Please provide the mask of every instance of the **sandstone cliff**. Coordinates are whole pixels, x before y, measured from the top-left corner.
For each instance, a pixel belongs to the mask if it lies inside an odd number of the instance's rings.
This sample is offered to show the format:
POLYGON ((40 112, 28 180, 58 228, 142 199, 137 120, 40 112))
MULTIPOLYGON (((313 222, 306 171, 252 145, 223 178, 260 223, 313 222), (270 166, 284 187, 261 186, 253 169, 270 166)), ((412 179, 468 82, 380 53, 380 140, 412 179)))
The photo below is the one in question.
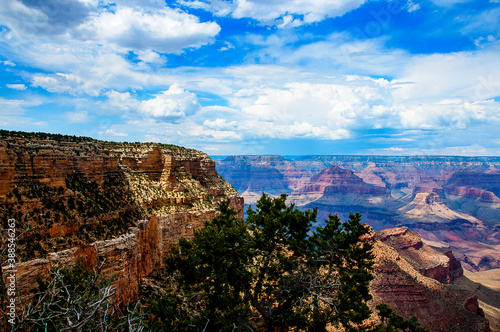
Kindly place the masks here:
POLYGON ((17 258, 21 262, 18 267, 17 280, 20 293, 26 295, 36 288, 35 278, 37 274, 46 274, 53 264, 71 265, 80 257, 90 266, 105 259, 107 268, 117 274, 117 301, 122 302, 132 299, 138 295, 138 284, 143 277, 162 266, 165 251, 182 236, 191 236, 204 222, 215 215, 215 208, 221 200, 230 199, 231 205, 243 217, 243 200, 232 186, 217 174, 214 161, 202 152, 171 145, 148 143, 117 143, 97 141, 87 138, 45 134, 41 133, 35 134, 0 131, 0 214, 5 223, 10 218, 16 219, 16 230, 19 234, 17 258))

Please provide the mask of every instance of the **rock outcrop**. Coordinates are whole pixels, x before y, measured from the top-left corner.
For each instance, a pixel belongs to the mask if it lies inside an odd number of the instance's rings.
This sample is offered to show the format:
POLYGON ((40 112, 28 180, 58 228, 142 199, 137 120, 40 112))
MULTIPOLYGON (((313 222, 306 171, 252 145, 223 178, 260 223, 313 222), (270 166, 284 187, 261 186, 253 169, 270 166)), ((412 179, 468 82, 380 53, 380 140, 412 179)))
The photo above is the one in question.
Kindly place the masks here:
POLYGON ((3 220, 16 218, 16 230, 20 235, 18 239, 17 258, 20 262, 17 268, 16 279, 20 296, 28 296, 37 286, 35 279, 37 274, 46 275, 54 263, 69 267, 81 258, 89 267, 104 260, 107 271, 116 274, 116 300, 122 303, 137 297, 140 280, 154 270, 163 266, 164 256, 168 249, 182 237, 188 237, 206 221, 215 216, 217 206, 222 200, 229 199, 231 207, 238 212, 239 217, 243 216, 244 202, 233 187, 217 174, 214 161, 202 152, 171 145, 148 143, 116 143, 95 141, 90 138, 0 131, 0 213, 3 220))
MULTIPOLYGON (((103 272, 117 275, 114 283, 117 288, 115 299, 117 303, 126 303, 131 300, 137 299, 141 279, 157 269, 164 267, 164 260, 170 247, 176 244, 181 237, 190 238, 198 228, 203 227, 204 222, 213 218, 216 214, 216 210, 205 210, 203 211, 195 211, 181 212, 160 216, 153 216, 147 220, 138 221, 137 227, 131 228, 129 232, 113 239, 96 242, 49 254, 46 259, 37 259, 19 264, 16 276, 19 294, 25 296, 34 292, 37 286, 36 279, 38 274, 47 275, 51 267, 58 265, 67 267, 75 264, 78 259, 82 259, 88 267, 92 267, 101 262, 106 262, 103 272)), ((242 200, 235 198, 230 202, 236 207, 241 207, 242 200)))
POLYGON ((337 166, 331 166, 312 177, 307 184, 292 193, 289 198, 290 202, 300 205, 305 205, 312 202, 320 204, 337 205, 371 205, 378 204, 370 200, 373 197, 382 197, 385 199, 390 199, 390 192, 387 188, 367 183, 350 171, 337 166), (355 202, 349 200, 350 196, 355 197, 355 202))
POLYGON ((419 234, 411 231, 406 227, 383 230, 376 233, 376 238, 382 242, 390 246, 396 250, 398 254, 411 264, 418 272, 424 276, 432 278, 444 284, 452 283, 457 279, 463 275, 463 270, 459 261, 454 256, 451 249, 443 250, 436 249, 424 244, 419 234))
POLYGON ((477 297, 472 292, 452 283, 464 278, 460 263, 454 259, 452 253, 443 253, 424 244, 421 240, 419 235, 410 231, 406 228, 387 229, 376 234, 373 239, 375 259, 374 273, 375 278, 370 285, 370 291, 373 297, 372 304, 373 308, 377 303, 385 303, 392 307, 396 313, 408 319, 415 314, 421 324, 433 331, 490 331, 488 323, 478 305, 477 297))

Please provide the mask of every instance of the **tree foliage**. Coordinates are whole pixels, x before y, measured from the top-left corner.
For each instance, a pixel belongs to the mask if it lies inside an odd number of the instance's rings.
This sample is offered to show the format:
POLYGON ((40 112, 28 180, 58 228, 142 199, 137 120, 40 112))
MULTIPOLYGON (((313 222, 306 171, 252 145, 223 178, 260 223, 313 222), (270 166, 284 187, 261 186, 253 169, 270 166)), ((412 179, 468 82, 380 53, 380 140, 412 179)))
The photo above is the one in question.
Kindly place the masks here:
POLYGON ((338 325, 351 330, 371 314, 366 302, 371 298, 368 289, 373 261, 370 244, 361 239, 369 231, 369 227, 361 223, 361 215, 351 214, 349 220, 343 224, 337 216, 330 216, 324 227, 312 228, 317 216, 316 210, 301 211, 292 206, 286 206, 286 195, 273 199, 264 194, 257 204, 255 210, 249 208, 247 220, 238 219, 226 201, 219 206, 220 214, 212 220, 205 223, 205 227, 196 232, 192 240, 182 239, 177 246, 173 247, 167 260, 167 274, 172 276, 171 291, 151 304, 152 327, 167 326, 172 330, 197 331, 257 330, 278 331, 299 330, 324 331, 327 325, 338 325))

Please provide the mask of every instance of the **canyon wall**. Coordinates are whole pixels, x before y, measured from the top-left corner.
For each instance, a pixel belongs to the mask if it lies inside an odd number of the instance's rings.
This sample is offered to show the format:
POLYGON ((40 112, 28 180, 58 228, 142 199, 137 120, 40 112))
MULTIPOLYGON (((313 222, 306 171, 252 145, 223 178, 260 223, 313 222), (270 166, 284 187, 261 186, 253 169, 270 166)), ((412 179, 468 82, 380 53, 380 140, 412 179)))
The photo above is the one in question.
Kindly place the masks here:
POLYGON ((497 196, 500 185, 500 157, 413 156, 403 157, 381 156, 305 156, 283 158, 279 156, 233 156, 216 162, 222 177, 229 177, 245 198, 247 203, 257 202, 262 191, 272 195, 283 192, 289 194, 288 201, 303 209, 317 208, 319 225, 331 214, 337 214, 343 219, 348 218, 350 212, 361 212, 364 221, 378 231, 386 228, 405 226, 420 233, 426 241, 438 246, 451 248, 467 270, 478 271, 500 267, 500 200, 497 196), (256 168, 280 173, 276 187, 269 181, 259 181, 263 176, 257 176, 251 171, 256 168), (252 181, 258 182, 259 192, 254 191, 246 184, 252 181), (244 167, 246 172, 239 172, 239 167, 244 167))
POLYGON ((386 303, 398 314, 408 319, 415 314, 421 324, 432 331, 470 331, 485 332, 490 331, 489 323, 479 306, 477 294, 471 289, 464 288, 462 284, 470 281, 464 276, 460 262, 455 259, 451 251, 443 251, 431 247, 423 243, 419 235, 406 228, 394 228, 378 232, 372 235, 373 251, 375 255, 374 278, 370 285, 370 293, 374 296, 370 306, 374 307, 380 303, 386 303))
POLYGON ((123 303, 136 298, 140 281, 154 270, 162 267, 166 252, 181 237, 189 237, 207 221, 215 216, 218 204, 223 200, 229 199, 231 207, 237 211, 239 217, 243 217, 244 201, 232 186, 218 175, 214 162, 205 153, 172 145, 149 143, 119 143, 95 141, 89 138, 55 135, 0 131, 0 212, 5 228, 7 219, 15 219, 18 233, 16 259, 20 262, 17 267, 16 279, 20 296, 27 296, 37 288, 36 278, 38 274, 47 275, 52 267, 57 265, 70 266, 81 258, 89 268, 104 261, 105 271, 115 273, 116 301, 123 303))
MULTIPOLYGON (((80 258, 87 266, 92 268, 104 261, 104 274, 115 274, 114 284, 117 288, 115 298, 116 303, 126 303, 131 300, 137 300, 139 293, 139 286, 142 278, 147 276, 155 270, 164 267, 164 261, 167 253, 171 246, 177 244, 181 237, 190 238, 195 231, 203 226, 204 222, 212 219, 216 214, 216 210, 205 210, 203 211, 191 211, 174 213, 160 216, 153 216, 146 220, 139 220, 136 227, 131 228, 129 232, 113 239, 99 241, 65 250, 48 254, 46 259, 37 259, 21 263, 17 266, 16 279, 19 294, 24 298, 36 291, 38 285, 36 281, 37 275, 48 275, 51 268, 56 266, 67 267, 73 266, 80 258)), ((241 209, 243 201, 238 197, 231 197, 231 207, 241 209)))

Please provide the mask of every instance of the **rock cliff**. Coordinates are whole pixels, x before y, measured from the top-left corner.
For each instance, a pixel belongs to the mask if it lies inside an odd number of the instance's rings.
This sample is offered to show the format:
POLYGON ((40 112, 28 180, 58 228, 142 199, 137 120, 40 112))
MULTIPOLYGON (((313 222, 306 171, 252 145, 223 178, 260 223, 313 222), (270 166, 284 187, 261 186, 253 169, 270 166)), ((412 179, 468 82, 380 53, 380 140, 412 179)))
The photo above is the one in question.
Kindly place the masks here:
POLYGON ((424 276, 432 278, 444 284, 450 284, 463 275, 463 270, 459 261, 454 256, 450 249, 442 250, 431 247, 423 242, 419 234, 411 231, 407 227, 390 229, 377 232, 376 237, 377 239, 395 249, 399 255, 411 264, 418 272, 424 276))
POLYGON ((414 315, 418 318, 421 324, 433 331, 490 331, 489 324, 478 304, 477 296, 472 292, 457 284, 465 279, 460 263, 455 259, 450 251, 443 252, 430 247, 423 243, 419 235, 405 228, 397 228, 381 231, 373 235, 375 261, 374 272, 375 278, 370 285, 370 291, 373 297, 372 304, 373 308, 377 303, 385 303, 392 307, 396 313, 407 319, 414 315))
POLYGON ((368 208, 380 206, 388 201, 393 201, 390 192, 387 188, 367 183, 350 171, 337 166, 331 166, 318 174, 310 178, 307 184, 296 190, 289 196, 288 201, 297 205, 310 207, 317 206, 329 206, 334 208, 355 206, 368 208))
POLYGON ((117 301, 122 303, 138 296, 138 285, 141 279, 162 266, 165 251, 181 237, 188 237, 206 221, 215 215, 217 206, 221 200, 229 199, 231 205, 242 218, 244 202, 231 185, 217 174, 214 161, 202 152, 171 145, 148 143, 118 143, 95 141, 90 138, 0 131, 0 214, 3 220, 16 219, 16 230, 19 234, 17 258, 20 262, 16 277, 20 294, 27 295, 36 288, 35 278, 37 274, 46 274, 54 264, 72 265, 81 257, 90 267, 98 261, 105 261, 107 269, 116 274, 117 301))

